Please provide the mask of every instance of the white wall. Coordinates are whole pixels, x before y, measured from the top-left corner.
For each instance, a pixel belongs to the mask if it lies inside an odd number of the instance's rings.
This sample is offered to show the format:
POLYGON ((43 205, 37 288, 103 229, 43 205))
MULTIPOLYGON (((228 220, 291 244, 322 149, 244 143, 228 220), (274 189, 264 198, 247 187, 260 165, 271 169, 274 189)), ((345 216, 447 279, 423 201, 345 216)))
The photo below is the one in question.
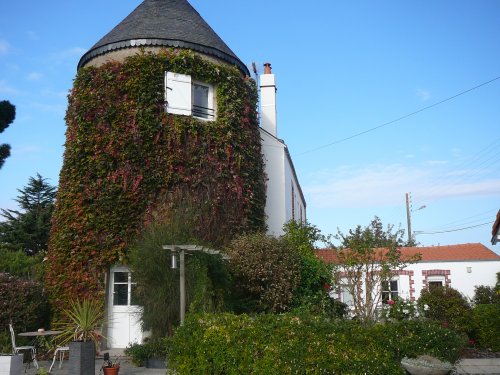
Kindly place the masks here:
POLYGON ((301 209, 303 222, 306 218, 306 204, 301 193, 300 186, 293 169, 293 166, 288 157, 285 144, 261 128, 262 150, 265 166, 265 172, 267 176, 266 191, 266 200, 265 213, 267 218, 266 222, 268 226, 268 234, 279 236, 283 234, 283 225, 287 222, 293 219, 299 221, 301 209), (292 199, 292 185, 294 193, 294 199, 292 199), (295 207, 293 211, 292 207, 292 201, 295 207), (291 215, 294 211, 295 215, 291 215))
POLYGON ((495 286, 496 280, 496 273, 500 271, 500 261, 462 261, 460 262, 421 262, 408 266, 405 270, 413 270, 414 274, 415 298, 418 299, 423 288, 425 277, 422 273, 422 271, 438 270, 449 271, 447 278, 450 283, 447 285, 459 291, 471 299, 474 295, 475 286, 483 285, 488 286, 495 286), (469 266, 472 272, 466 271, 469 266))
POLYGON ((293 171, 293 166, 286 155, 284 159, 285 163, 285 195, 286 217, 286 221, 295 220, 299 223, 301 220, 300 213, 302 209, 302 222, 305 222, 306 216, 306 204, 303 198, 301 193, 300 186, 293 171), (294 198, 292 200, 292 189, 294 198))
POLYGON ((262 150, 265 167, 264 169, 267 177, 266 186, 266 203, 265 207, 266 221, 268 228, 268 234, 279 236, 283 234, 283 225, 286 221, 285 193, 284 189, 285 183, 284 158, 285 158, 284 148, 285 146, 274 137, 262 129, 260 129, 262 144, 262 150))

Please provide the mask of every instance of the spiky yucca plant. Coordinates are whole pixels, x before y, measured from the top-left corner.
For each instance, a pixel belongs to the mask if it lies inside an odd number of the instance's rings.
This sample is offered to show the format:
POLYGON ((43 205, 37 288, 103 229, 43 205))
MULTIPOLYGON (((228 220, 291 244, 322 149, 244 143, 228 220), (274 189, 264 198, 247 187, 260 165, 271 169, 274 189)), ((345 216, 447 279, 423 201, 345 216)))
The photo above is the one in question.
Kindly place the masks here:
POLYGON ((101 339, 101 327, 104 322, 104 306, 102 301, 86 299, 82 301, 77 300, 70 302, 70 308, 63 310, 64 317, 63 320, 55 324, 55 328, 63 332, 57 336, 57 340, 62 346, 71 341, 92 341, 96 343, 101 339))

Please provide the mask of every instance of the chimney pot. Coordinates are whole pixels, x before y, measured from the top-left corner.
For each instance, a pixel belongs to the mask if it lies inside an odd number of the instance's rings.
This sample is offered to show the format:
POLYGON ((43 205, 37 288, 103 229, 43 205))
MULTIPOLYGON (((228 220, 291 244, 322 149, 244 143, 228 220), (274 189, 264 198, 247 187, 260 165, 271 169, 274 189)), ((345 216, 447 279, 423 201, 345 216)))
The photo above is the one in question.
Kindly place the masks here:
POLYGON ((271 64, 272 63, 267 62, 265 63, 264 64, 264 74, 271 74, 271 69, 272 71, 271 64))

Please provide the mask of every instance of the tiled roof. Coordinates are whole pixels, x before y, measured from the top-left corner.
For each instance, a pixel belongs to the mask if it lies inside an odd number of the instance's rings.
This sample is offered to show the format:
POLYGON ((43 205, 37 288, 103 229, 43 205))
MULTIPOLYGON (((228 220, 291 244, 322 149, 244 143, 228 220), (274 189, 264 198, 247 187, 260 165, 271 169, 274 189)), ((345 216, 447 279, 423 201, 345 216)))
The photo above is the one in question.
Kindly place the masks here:
POLYGON ((159 46, 188 48, 206 54, 211 55, 237 66, 244 74, 249 75, 248 69, 191 5, 187 0, 145 0, 119 24, 93 46, 80 60, 78 68, 83 66, 95 57, 116 50, 141 46, 159 46))
MULTIPOLYGON (((449 261, 488 261, 495 260, 500 261, 500 256, 480 243, 472 243, 468 244, 463 244, 443 246, 421 247, 407 247, 399 248, 404 258, 420 253, 422 256, 421 262, 449 261)), ((317 257, 324 260, 327 263, 334 263, 337 259, 336 254, 334 249, 320 249, 315 252, 317 257)))

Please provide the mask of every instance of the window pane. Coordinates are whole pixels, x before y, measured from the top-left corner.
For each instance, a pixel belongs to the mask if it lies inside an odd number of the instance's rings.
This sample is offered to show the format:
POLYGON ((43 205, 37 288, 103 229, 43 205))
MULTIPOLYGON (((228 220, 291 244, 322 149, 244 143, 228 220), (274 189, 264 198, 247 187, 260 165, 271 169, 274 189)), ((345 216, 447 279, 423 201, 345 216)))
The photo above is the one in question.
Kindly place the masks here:
POLYGON ((197 117, 208 118, 213 116, 213 108, 209 108, 209 87, 198 84, 193 84, 193 115, 197 117))
POLYGON ((438 287, 442 287, 443 285, 441 281, 431 281, 427 284, 429 285, 429 289, 438 288, 438 287))
POLYGON ((128 303, 128 284, 115 284, 114 286, 113 305, 118 306, 126 306, 128 303))
POLYGON ((128 272, 114 272, 114 283, 128 283, 128 272))
POLYGON ((397 280, 391 280, 390 283, 390 291, 393 292, 397 292, 398 290, 398 284, 397 280))
POLYGON ((342 302, 348 305, 349 306, 353 306, 354 304, 354 300, 352 295, 348 290, 343 288, 341 294, 342 302))

